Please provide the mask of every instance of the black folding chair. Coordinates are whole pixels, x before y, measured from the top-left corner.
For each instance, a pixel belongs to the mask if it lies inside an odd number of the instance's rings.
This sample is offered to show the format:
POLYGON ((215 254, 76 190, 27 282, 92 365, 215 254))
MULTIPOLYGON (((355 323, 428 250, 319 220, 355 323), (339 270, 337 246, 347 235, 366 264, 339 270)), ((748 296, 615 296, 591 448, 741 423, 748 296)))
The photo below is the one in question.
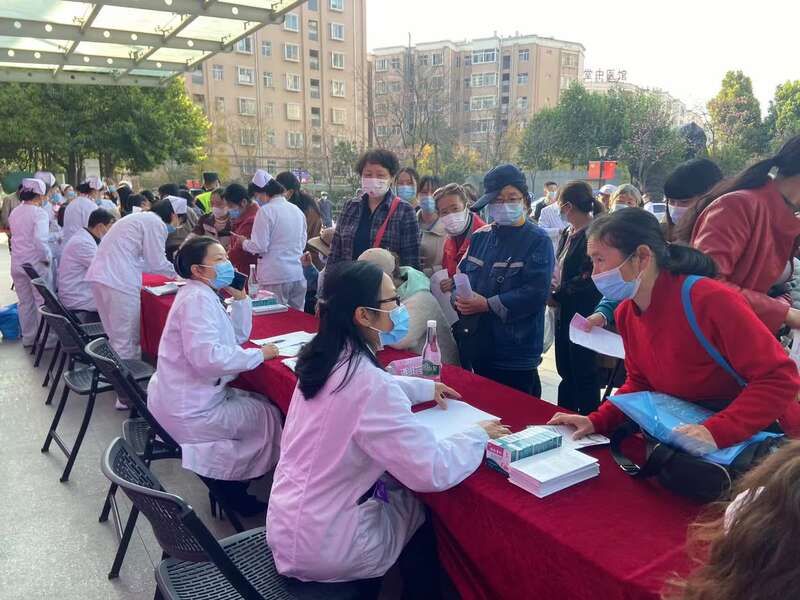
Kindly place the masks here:
POLYGON ((217 541, 191 507, 180 497, 166 492, 155 476, 124 440, 117 438, 106 451, 102 463, 102 470, 106 477, 124 491, 131 501, 147 518, 164 553, 163 559, 156 568, 157 597, 173 600, 194 600, 199 598, 261 600, 298 600, 312 597, 329 600, 354 600, 359 597, 359 583, 310 584, 309 588, 314 594, 303 593, 305 584, 283 577, 277 572, 263 527, 251 529, 217 541))
MULTIPOLYGON (((68 459, 60 480, 67 481, 88 427, 97 395, 114 389, 112 385, 100 375, 100 371, 93 366, 91 359, 84 353, 84 347, 88 342, 84 334, 65 317, 42 309, 43 314, 61 342, 64 355, 61 365, 63 367, 65 359, 70 356, 70 369, 62 373, 64 385, 61 398, 41 451, 48 452, 53 439, 68 459), (81 425, 72 448, 68 448, 57 432, 57 428, 67 402, 70 392, 83 396, 89 396, 81 425)), ((153 368, 145 362, 138 360, 127 360, 123 363, 136 380, 147 380, 153 373, 153 368)))
MULTIPOLYGON (((29 354, 34 355, 37 351, 37 349, 44 346, 49 334, 48 326, 44 318, 40 318, 33 345, 29 354)), ((31 281, 36 279, 40 279, 40 275, 30 263, 23 263, 22 268, 31 281)), ((35 361, 34 366, 38 366, 38 361, 35 361)))
MULTIPOLYGON (((152 417, 147 409, 145 393, 105 338, 91 341, 84 350, 105 379, 110 382, 118 394, 129 399, 134 405, 133 412, 146 416, 133 417, 124 421, 122 427, 122 437, 131 447, 147 467, 153 460, 176 459, 181 457, 181 448, 152 417), (149 422, 156 424, 154 429, 149 422)), ((109 579, 118 577, 138 516, 138 509, 134 505, 123 528, 116 497, 117 485, 112 481, 99 520, 104 523, 112 515, 115 528, 120 541, 111 569, 108 575, 109 579)))

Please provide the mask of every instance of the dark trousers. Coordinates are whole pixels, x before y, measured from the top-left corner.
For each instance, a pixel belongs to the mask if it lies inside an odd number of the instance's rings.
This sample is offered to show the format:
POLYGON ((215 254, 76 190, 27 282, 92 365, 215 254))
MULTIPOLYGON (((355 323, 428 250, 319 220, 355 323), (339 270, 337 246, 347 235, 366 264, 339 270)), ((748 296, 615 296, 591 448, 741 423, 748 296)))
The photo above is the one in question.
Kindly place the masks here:
POLYGON ((492 368, 479 365, 474 365, 474 372, 479 375, 538 398, 541 397, 541 383, 537 369, 519 370, 512 370, 492 368))
POLYGON ((558 389, 558 406, 586 415, 598 408, 600 401, 600 396, 598 387, 597 356, 595 352, 571 342, 569 338, 569 325, 574 313, 569 312, 560 316, 556 323, 555 340, 556 368, 562 380, 558 389))

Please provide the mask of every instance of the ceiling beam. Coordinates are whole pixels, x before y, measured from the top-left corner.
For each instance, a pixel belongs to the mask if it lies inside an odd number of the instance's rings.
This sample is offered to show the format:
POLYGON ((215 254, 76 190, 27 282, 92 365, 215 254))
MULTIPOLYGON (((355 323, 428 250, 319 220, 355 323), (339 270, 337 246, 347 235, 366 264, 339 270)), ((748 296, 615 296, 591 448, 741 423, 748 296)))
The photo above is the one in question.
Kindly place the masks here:
POLYGON ((132 86, 155 87, 162 85, 166 78, 131 75, 120 78, 116 78, 109 74, 97 73, 89 73, 66 71, 61 71, 55 74, 49 70, 35 70, 16 68, 0 67, 0 81, 51 84, 70 84, 116 86, 128 85, 132 86))
MULTIPOLYGON (((90 27, 102 8, 101 3, 97 3, 92 6, 90 13, 80 26, 82 34, 84 32, 90 27)), ((70 58, 79 44, 79 41, 73 41, 67 49, 64 55, 63 62, 56 68, 55 73, 56 74, 61 70, 63 66, 70 58)))
MULTIPOLYGON (((203 0, 171 0, 168 5, 164 0, 103 0, 103 4, 107 6, 113 6, 125 8, 150 10, 184 15, 197 14, 202 11, 203 0)), ((272 9, 224 3, 211 6, 204 14, 205 16, 238 20, 266 23, 270 22, 275 13, 272 9)), ((284 4, 300 4, 297 2, 286 2, 286 0, 280 0, 272 3, 281 9, 284 4)), ((68 1, 85 3, 86 0, 66 0, 68 1)))
POLYGON ((11 49, 0 47, 0 62, 6 63, 10 62, 32 64, 63 66, 67 65, 74 66, 94 67, 112 69, 146 69, 176 71, 186 71, 196 60, 184 61, 186 62, 145 60, 137 62, 133 59, 129 58, 74 54, 70 56, 57 52, 52 52, 11 49), (13 51, 13 56, 8 55, 9 50, 13 51), (113 63, 108 63, 106 59, 111 59, 113 63))

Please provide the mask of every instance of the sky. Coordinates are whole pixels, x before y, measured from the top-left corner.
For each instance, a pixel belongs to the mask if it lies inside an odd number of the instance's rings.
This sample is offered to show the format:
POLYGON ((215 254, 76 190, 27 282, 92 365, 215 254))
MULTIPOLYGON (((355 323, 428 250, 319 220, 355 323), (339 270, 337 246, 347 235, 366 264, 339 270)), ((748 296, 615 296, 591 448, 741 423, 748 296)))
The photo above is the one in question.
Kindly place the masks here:
POLYGON ((412 43, 449 39, 456 41, 498 35, 532 34, 581 43, 586 47, 585 69, 627 69, 628 81, 644 87, 658 87, 683 100, 691 110, 702 106, 717 93, 726 70, 741 70, 753 80, 754 91, 765 113, 777 86, 785 81, 800 79, 800 0, 672 0, 655 2, 651 0, 613 0, 609 2, 578 0, 367 0, 367 49, 407 44, 410 32, 412 43))

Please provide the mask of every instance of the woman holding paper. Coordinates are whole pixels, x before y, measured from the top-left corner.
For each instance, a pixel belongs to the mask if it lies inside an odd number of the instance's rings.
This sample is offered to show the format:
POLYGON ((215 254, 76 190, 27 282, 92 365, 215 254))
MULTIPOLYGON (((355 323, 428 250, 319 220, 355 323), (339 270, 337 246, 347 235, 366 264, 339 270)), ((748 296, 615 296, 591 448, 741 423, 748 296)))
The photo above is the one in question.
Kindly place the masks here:
POLYGON ((572 342, 569 333, 571 320, 577 315, 586 316, 591 315, 601 296, 591 278, 592 262, 587 253, 587 239, 586 232, 594 217, 602 213, 602 205, 594 198, 591 187, 585 181, 574 181, 565 185, 560 191, 557 201, 563 218, 570 226, 563 231, 559 242, 550 305, 556 308, 555 348, 557 369, 561 379, 558 390, 558 405, 585 415, 597 409, 600 401, 596 352, 572 342))
POLYGON ((248 339, 252 324, 252 304, 246 292, 230 287, 235 272, 224 249, 217 240, 204 236, 191 239, 177 253, 175 261, 177 273, 188 281, 178 292, 169 313, 159 346, 157 369, 148 385, 148 407, 159 422, 182 447, 182 466, 205 478, 215 480, 213 490, 225 496, 226 504, 244 516, 261 513, 266 506, 246 492, 249 480, 265 475, 277 462, 281 432, 281 413, 265 397, 228 386, 241 372, 252 370, 279 353, 274 345, 245 349, 239 345, 248 339), (222 289, 233 297, 230 316, 226 312, 218 294, 222 289))
POLYGON ((460 397, 450 387, 429 380, 388 375, 374 354, 404 321, 405 309, 399 305, 392 279, 373 264, 361 261, 335 265, 326 271, 324 300, 320 300, 320 332, 300 353, 296 369, 298 382, 287 417, 267 515, 267 536, 279 573, 306 581, 328 582, 362 580, 365 597, 376 597, 382 577, 399 558, 408 597, 431 598, 431 582, 437 581, 437 564, 430 527, 422 527, 426 520, 424 507, 405 486, 416 491, 442 491, 459 483, 480 466, 487 440, 509 433, 498 421, 479 422, 460 433, 440 440, 413 415, 411 405, 435 399, 444 408, 448 397, 460 397), (412 576, 414 559, 420 572, 412 576))
MULTIPOLYGON (((800 405, 796 400, 800 385, 797 367, 771 333, 739 293, 713 278, 716 272, 715 264, 709 257, 691 248, 666 242, 657 219, 645 211, 632 209, 597 218, 588 230, 588 252, 594 264, 593 280, 604 297, 621 302, 616 314, 618 328, 625 346, 627 378, 617 395, 643 391, 660 392, 716 410, 715 414, 701 424, 684 425, 677 430, 700 455, 744 441, 777 421, 787 435, 800 436, 800 405), (690 290, 689 297, 700 331, 745 383, 744 387, 708 353, 692 329, 685 313, 682 299, 683 285, 687 275, 703 276, 690 290)), ((589 416, 557 414, 549 423, 574 425, 576 439, 594 432, 610 434, 626 417, 613 403, 607 401, 589 416)))

